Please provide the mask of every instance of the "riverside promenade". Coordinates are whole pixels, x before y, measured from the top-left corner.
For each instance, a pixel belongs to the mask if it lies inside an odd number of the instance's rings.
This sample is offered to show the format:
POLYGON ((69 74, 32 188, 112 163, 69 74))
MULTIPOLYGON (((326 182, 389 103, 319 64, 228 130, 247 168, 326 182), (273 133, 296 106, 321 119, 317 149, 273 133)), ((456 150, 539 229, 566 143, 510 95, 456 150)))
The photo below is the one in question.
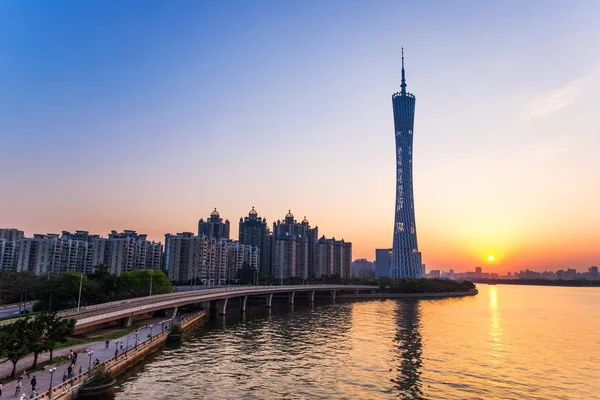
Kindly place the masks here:
MULTIPOLYGON (((136 343, 135 331, 127 335, 109 341, 109 347, 105 348, 105 340, 74 346, 70 348, 66 347, 54 351, 54 356, 68 356, 71 349, 78 355, 74 371, 75 376, 79 375, 80 366, 83 373, 87 371, 91 360, 92 367, 96 358, 101 363, 115 355, 115 348, 121 349, 122 342, 124 351, 129 343, 129 348, 133 348, 136 343), (93 351, 91 357, 86 353, 93 351)), ((63 382, 63 376, 70 364, 70 359, 60 363, 50 365, 41 370, 30 373, 30 378, 23 377, 21 393, 25 393, 28 399, 31 392, 31 377, 36 376, 37 394, 48 391, 50 384, 51 374, 47 371, 51 368, 56 367, 56 371, 52 375, 52 387, 57 386, 63 382)), ((151 331, 153 335, 161 331, 161 319, 147 320, 149 326, 139 326, 137 338, 141 342, 146 340, 151 331), (152 328, 148 327, 153 324, 152 328)), ((0 399, 15 399, 16 380, 2 382, 3 387, 0 399)), ((33 354, 18 362, 17 377, 24 368, 32 366, 33 354)), ((9 375, 12 370, 12 363, 7 362, 0 365, 0 376, 9 375)), ((48 361, 50 353, 46 352, 38 358, 38 362, 48 361)), ((164 319, 166 325, 173 321, 164 319)))

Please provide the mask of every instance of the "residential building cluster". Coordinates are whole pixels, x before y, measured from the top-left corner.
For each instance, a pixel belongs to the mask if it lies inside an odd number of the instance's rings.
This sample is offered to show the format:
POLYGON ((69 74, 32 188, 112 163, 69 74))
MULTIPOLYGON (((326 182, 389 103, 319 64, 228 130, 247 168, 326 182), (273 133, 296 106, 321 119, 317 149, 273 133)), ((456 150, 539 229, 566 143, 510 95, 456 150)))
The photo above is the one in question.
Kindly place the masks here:
POLYGON ((222 218, 216 208, 206 220, 199 219, 197 234, 186 232, 165 235, 164 249, 162 243, 147 240, 147 236, 128 229, 122 232, 112 231, 106 238, 91 234, 87 231, 63 232, 59 234, 35 234, 30 238, 26 238, 23 231, 11 228, 0 230, 0 271, 29 271, 38 275, 55 274, 66 272, 92 272, 97 265, 105 264, 111 273, 117 274, 137 269, 164 269, 171 279, 178 282, 197 282, 206 285, 222 285, 236 278, 237 271, 244 267, 251 268, 257 277, 259 272, 269 274, 276 279, 299 278, 306 279, 332 275, 348 278, 352 276, 352 243, 318 235, 318 227, 311 227, 306 217, 299 223, 290 211, 284 218, 273 223, 271 232, 265 218, 261 218, 253 207, 246 217, 239 219, 239 241, 230 240, 230 221, 222 218))
POLYGON ((66 272, 79 272, 90 273, 97 265, 105 264, 111 273, 118 274, 136 269, 160 269, 163 248, 161 243, 147 240, 146 236, 135 231, 127 230, 120 233, 113 231, 105 238, 96 235, 92 235, 87 231, 75 231, 75 233, 64 231, 60 234, 35 234, 30 238, 25 238, 23 234, 10 237, 17 240, 0 239, 0 271, 28 271, 38 275, 56 274, 66 272))

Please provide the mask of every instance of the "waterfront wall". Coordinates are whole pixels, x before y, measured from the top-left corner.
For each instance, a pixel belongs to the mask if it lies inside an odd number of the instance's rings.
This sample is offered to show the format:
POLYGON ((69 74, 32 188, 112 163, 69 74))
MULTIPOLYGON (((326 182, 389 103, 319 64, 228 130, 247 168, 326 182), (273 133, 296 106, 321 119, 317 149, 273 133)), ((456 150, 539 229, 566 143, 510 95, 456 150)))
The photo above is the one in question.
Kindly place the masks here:
POLYGON ((442 298, 470 296, 478 294, 478 289, 472 289, 472 290, 461 292, 430 293, 387 293, 383 292, 375 293, 366 293, 344 294, 340 294, 336 297, 339 299, 400 299, 402 298, 419 299, 442 298))
MULTIPOLYGON (((117 376, 138 362, 142 360, 149 354, 160 348, 166 341, 170 328, 156 334, 142 342, 136 346, 122 352, 108 359, 90 371, 86 371, 70 379, 59 385, 55 386, 49 391, 40 394, 33 399, 38 400, 70 400, 75 398, 80 387, 82 387, 86 380, 94 374, 99 369, 103 368, 114 376, 117 376)), ((178 322, 184 331, 189 329, 205 317, 205 311, 203 310, 184 318, 178 322)))

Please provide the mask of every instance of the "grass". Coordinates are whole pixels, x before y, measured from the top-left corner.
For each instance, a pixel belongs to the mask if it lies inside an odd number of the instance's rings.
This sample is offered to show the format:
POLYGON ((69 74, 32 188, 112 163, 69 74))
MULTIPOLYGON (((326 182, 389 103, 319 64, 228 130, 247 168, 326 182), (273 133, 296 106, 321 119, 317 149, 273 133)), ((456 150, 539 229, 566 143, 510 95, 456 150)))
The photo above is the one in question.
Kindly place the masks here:
POLYGON ((89 343, 108 340, 117 339, 130 333, 134 331, 137 328, 127 328, 125 329, 108 334, 100 336, 95 337, 75 338, 70 338, 66 341, 57 343, 55 349, 74 346, 89 343))

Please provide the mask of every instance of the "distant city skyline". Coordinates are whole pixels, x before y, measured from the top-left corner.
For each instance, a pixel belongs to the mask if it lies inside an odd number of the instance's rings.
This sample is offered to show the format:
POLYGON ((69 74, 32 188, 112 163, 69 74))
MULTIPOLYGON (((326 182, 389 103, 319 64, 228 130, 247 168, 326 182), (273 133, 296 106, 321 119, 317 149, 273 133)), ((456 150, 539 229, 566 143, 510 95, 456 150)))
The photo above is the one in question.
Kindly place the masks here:
POLYGON ((600 173, 598 107, 600 103, 600 54, 589 49, 600 38, 600 3, 591 0, 572 3, 536 0, 511 4, 468 1, 459 4, 432 2, 264 2, 197 3, 153 1, 49 2, 0 2, 0 36, 6 38, 0 70, 4 80, 0 92, 0 226, 22 229, 27 235, 77 229, 102 234, 129 229, 148 234, 148 239, 163 241, 165 232, 197 232, 198 220, 216 209, 232 222, 230 236, 238 237, 237 219, 247 215, 252 206, 271 223, 291 211, 327 232, 327 237, 343 238, 353 243, 353 258, 375 259, 375 248, 391 248, 394 202, 393 120, 389 102, 390 89, 401 87, 401 45, 410 53, 410 89, 419 95, 414 161, 415 200, 420 252, 428 269, 472 270, 477 265, 500 272, 570 268, 584 270, 600 263, 600 190, 596 182, 600 173))

